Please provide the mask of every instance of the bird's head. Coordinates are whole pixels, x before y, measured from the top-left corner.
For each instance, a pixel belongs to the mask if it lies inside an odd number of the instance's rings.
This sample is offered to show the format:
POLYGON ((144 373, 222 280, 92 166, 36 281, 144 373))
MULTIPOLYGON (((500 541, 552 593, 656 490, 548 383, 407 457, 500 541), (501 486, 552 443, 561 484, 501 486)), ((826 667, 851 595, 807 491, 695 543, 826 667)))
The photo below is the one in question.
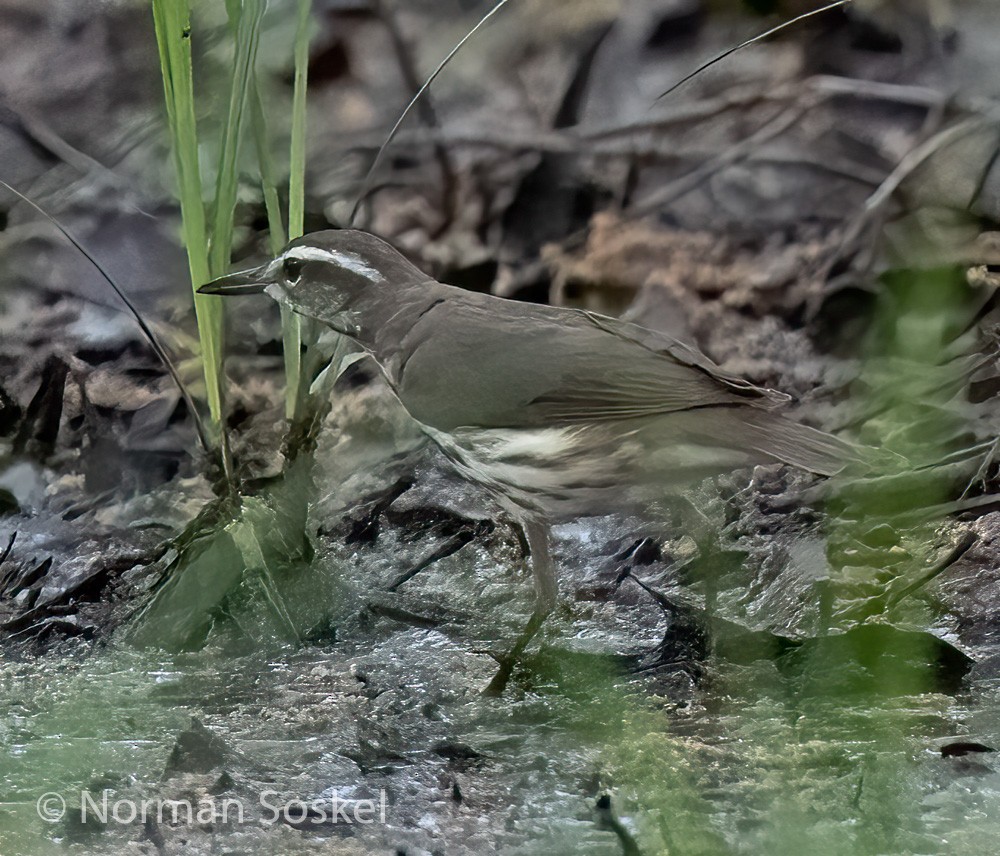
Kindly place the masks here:
POLYGON ((274 259, 258 267, 233 273, 216 279, 198 289, 198 294, 228 296, 266 293, 299 314, 316 319, 344 333, 356 332, 365 306, 390 292, 427 281, 428 277, 387 243, 365 232, 349 230, 330 230, 314 233, 294 240, 274 259))

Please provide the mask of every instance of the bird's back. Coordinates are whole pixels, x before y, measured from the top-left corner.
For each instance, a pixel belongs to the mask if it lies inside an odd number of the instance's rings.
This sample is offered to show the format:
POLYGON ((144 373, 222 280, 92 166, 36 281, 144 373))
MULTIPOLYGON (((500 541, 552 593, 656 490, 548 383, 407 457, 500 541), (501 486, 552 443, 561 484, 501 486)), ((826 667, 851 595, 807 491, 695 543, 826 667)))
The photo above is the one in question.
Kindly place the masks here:
POLYGON ((448 288, 447 299, 423 314, 399 341, 400 356, 392 379, 403 404, 417 420, 438 430, 449 431, 459 427, 520 428, 614 421, 726 404, 766 403, 766 393, 747 384, 731 382, 705 359, 663 336, 660 351, 649 346, 650 331, 588 313, 520 303, 448 288))

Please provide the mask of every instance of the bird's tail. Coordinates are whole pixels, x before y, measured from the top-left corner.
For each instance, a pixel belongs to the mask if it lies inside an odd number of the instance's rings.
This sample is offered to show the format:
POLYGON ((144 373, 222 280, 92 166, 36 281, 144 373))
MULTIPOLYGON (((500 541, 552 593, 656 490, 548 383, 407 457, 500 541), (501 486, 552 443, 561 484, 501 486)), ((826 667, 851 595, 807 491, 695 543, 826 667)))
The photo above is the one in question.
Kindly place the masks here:
POLYGON ((828 433, 803 425, 777 413, 757 409, 741 408, 738 435, 729 440, 741 443, 746 451, 758 453, 763 460, 771 459, 807 470, 819 475, 830 476, 837 474, 849 464, 861 460, 859 450, 851 444, 828 433))

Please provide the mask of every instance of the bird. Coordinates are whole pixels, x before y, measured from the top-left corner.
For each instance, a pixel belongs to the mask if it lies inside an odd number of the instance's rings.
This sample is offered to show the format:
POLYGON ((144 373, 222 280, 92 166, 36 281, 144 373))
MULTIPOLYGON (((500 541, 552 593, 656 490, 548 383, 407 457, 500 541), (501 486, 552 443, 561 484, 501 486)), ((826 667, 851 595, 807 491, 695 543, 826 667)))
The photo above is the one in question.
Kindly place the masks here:
POLYGON ((481 487, 523 528, 530 551, 536 603, 529 623, 505 656, 497 657, 501 668, 484 692, 492 696, 502 693, 519 658, 557 604, 558 584, 550 547, 551 526, 573 519, 642 507, 704 478, 755 464, 784 463, 824 477, 838 473, 854 456, 852 444, 774 412, 789 397, 725 371, 694 348, 661 333, 622 320, 582 310, 522 302, 465 290, 436 281, 384 240, 364 231, 322 230, 291 241, 277 257, 257 267, 228 274, 202 286, 198 293, 226 297, 264 292, 293 311, 347 336, 371 357, 402 406, 461 476, 481 487))

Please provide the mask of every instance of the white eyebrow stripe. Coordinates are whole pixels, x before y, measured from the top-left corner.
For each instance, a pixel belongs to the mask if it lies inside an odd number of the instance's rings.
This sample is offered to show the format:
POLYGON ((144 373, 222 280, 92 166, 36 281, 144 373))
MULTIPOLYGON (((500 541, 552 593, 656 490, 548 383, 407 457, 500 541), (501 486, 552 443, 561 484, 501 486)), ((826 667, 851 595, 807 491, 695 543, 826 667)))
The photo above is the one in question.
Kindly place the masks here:
POLYGON ((379 271, 369 265, 357 254, 327 250, 318 247, 301 246, 290 249, 282 256, 280 262, 287 258, 292 258, 305 261, 320 261, 334 264, 341 268, 348 270, 372 282, 382 282, 384 278, 379 271))

